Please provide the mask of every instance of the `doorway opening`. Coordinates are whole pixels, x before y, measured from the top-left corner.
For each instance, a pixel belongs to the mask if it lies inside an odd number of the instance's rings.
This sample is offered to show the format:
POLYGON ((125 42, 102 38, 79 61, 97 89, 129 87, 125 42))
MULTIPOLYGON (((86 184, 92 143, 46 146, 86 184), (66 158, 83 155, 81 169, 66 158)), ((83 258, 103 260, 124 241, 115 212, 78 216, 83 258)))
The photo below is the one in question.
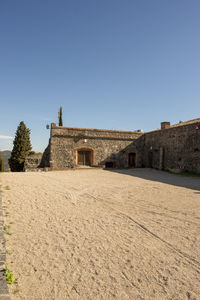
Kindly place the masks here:
POLYGON ((110 161, 105 163, 105 168, 114 168, 114 163, 110 161))
POLYGON ((136 167, 136 153, 129 153, 128 156, 128 166, 131 167, 136 167))

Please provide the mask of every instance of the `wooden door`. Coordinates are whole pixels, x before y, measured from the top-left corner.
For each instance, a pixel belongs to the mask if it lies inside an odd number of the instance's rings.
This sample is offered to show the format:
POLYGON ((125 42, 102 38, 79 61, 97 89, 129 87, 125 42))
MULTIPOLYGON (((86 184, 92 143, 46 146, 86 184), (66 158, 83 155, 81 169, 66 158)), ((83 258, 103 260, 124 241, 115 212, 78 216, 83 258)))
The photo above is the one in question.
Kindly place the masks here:
POLYGON ((84 165, 90 165, 91 163, 91 158, 90 160, 91 154, 91 152, 89 151, 85 151, 84 155, 85 153, 85 155, 84 165))
POLYGON ((81 165, 91 165, 91 151, 78 151, 78 164, 81 165))
POLYGON ((129 167, 135 167, 136 165, 136 153, 129 153, 129 167))
POLYGON ((78 151, 78 164, 80 165, 84 165, 84 151, 78 151))

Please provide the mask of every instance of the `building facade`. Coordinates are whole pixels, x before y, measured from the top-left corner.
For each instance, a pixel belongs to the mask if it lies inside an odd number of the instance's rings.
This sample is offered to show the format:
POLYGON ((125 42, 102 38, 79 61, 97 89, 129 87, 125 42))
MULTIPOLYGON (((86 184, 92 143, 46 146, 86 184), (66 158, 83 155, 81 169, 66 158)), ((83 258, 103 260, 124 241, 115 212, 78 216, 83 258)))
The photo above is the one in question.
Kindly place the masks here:
POLYGON ((111 130, 78 128, 62 127, 56 126, 55 124, 51 124, 50 147, 50 155, 49 166, 54 169, 69 168, 76 167, 80 165, 84 165, 100 167, 127 167, 131 164, 133 166, 137 166, 137 162, 135 150, 136 149, 132 149, 133 157, 135 154, 134 162, 129 158, 123 150, 132 144, 134 148, 134 143, 142 134, 141 132, 129 131, 119 131, 111 130))
POLYGON ((161 129, 145 133, 138 131, 122 131, 98 129, 76 128, 57 126, 52 122, 49 144, 43 155, 30 156, 26 159, 25 166, 25 170, 45 168, 56 169, 63 169, 72 168, 80 166, 89 166, 109 168, 146 167, 166 170, 185 171, 200 173, 200 118, 186 122, 182 122, 171 126, 169 122, 161 122, 161 129))

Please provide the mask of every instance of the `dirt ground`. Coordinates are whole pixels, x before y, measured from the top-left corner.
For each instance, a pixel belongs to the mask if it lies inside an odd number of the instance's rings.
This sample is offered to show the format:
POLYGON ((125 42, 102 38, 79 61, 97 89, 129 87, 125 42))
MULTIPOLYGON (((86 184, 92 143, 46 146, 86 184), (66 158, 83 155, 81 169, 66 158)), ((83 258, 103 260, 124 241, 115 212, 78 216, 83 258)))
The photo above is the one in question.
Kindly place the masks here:
POLYGON ((11 235, 6 234, 6 241, 8 267, 16 277, 17 282, 9 286, 12 300, 137 300, 143 299, 200 300, 200 178, 185 177, 148 169, 138 169, 109 171, 93 169, 84 170, 29 173, 5 173, 1 175, 0 180, 5 216, 4 220, 11 235))

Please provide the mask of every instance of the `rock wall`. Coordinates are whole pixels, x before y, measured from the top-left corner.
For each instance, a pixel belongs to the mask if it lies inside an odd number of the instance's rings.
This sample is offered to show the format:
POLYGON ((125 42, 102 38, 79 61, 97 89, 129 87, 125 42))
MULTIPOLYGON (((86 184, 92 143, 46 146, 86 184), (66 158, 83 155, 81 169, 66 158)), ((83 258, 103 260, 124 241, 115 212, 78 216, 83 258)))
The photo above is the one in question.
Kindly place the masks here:
POLYGON ((92 158, 91 159, 91 165, 96 166, 105 166, 106 163, 109 162, 113 163, 113 167, 123 167, 127 166, 126 157, 124 153, 124 149, 129 145, 133 143, 138 137, 143 134, 139 132, 121 131, 94 129, 68 128, 70 127, 58 127, 53 123, 51 128, 50 149, 50 166, 55 169, 58 168, 70 168, 75 167, 78 163, 78 151, 82 150, 85 151, 91 151, 92 158))
POLYGON ((49 165, 50 155, 50 144, 49 144, 43 153, 37 153, 27 156, 25 160, 24 167, 24 171, 38 171, 42 169, 47 168, 51 165, 49 165))
POLYGON ((47 167, 51 169, 57 169, 72 168, 78 166, 78 157, 80 151, 88 151, 90 154, 90 161, 92 166, 100 166, 104 167, 107 164, 112 167, 123 168, 130 166, 130 156, 134 155, 134 167, 150 167, 158 169, 171 170, 178 172, 183 171, 187 171, 200 173, 200 129, 197 129, 200 123, 200 119, 190 121, 170 126, 170 122, 162 122, 160 130, 145 133, 134 131, 122 131, 95 129, 74 128, 66 127, 61 127, 51 124, 51 134, 49 144, 44 153, 30 156, 25 160, 25 170, 34 170, 47 167))
POLYGON ((50 167, 49 160, 50 162, 50 143, 49 141, 49 145, 48 145, 43 153, 39 167, 42 168, 46 168, 50 167))
POLYGON ((26 157, 24 165, 24 171, 29 171, 38 169, 41 163, 42 158, 43 154, 41 153, 36 153, 31 155, 30 155, 26 157))
POLYGON ((187 171, 200 173, 200 129, 195 129, 200 123, 200 119, 195 120, 184 123, 177 124, 168 128, 154 131, 146 133, 142 136, 136 141, 136 146, 138 150, 140 158, 140 166, 161 169, 179 171, 187 171))

